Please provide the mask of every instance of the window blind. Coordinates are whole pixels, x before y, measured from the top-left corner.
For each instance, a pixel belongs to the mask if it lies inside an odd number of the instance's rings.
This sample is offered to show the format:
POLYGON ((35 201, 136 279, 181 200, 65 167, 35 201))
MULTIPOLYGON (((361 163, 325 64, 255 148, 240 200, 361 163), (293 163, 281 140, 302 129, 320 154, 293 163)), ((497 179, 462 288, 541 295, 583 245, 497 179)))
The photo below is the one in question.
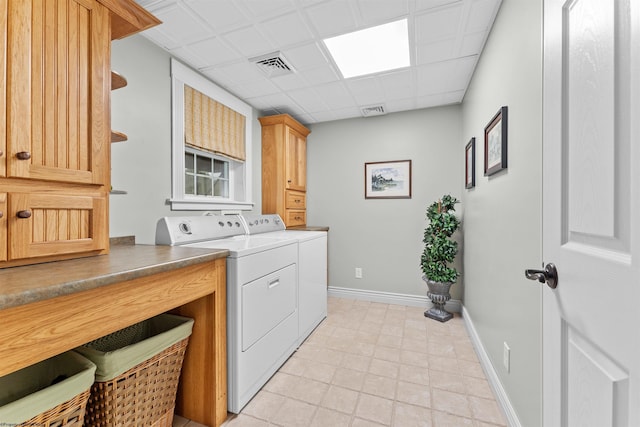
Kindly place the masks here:
POLYGON ((245 150, 245 116, 203 94, 189 86, 185 84, 184 91, 185 119, 184 131, 185 135, 185 144, 200 149, 229 157, 238 160, 244 161, 246 157, 245 150))

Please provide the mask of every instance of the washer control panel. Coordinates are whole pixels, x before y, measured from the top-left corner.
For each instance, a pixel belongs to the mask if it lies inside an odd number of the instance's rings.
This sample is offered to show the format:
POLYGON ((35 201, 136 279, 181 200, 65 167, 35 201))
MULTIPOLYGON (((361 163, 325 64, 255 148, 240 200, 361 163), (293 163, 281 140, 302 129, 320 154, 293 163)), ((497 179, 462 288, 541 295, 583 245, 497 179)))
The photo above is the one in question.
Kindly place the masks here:
POLYGON ((249 234, 257 234, 285 230, 286 226, 278 214, 263 214, 261 215, 243 215, 242 218, 244 221, 249 234))
POLYGON ((225 238, 247 234, 245 226, 243 221, 239 215, 209 215, 205 216, 165 217, 160 219, 157 224, 156 231, 156 244, 161 245, 180 245, 198 242, 225 238))

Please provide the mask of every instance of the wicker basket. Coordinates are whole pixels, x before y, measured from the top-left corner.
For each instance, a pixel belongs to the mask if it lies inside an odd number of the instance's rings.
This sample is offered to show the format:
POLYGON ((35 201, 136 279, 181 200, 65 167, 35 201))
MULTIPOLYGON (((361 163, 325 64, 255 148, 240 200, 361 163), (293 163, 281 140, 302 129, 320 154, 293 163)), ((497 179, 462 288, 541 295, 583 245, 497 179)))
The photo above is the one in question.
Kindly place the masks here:
POLYGON ((96 382, 92 385, 84 423, 85 426, 121 427, 138 426, 171 427, 173 419, 176 393, 184 356, 193 322, 191 319, 170 315, 162 315, 117 332, 76 349, 97 365, 96 382), (103 372, 102 365, 111 363, 111 356, 117 357, 119 351, 138 352, 136 346, 148 347, 142 353, 154 352, 153 348, 164 347, 160 351, 116 376, 103 372), (180 339, 167 347, 166 343, 180 339), (169 334, 168 338, 162 336, 169 334))
POLYGON ((82 427, 91 385, 94 380, 95 365, 79 355, 72 352, 67 352, 0 378, 0 425, 7 425, 25 427, 56 427, 60 426, 75 427, 82 427))

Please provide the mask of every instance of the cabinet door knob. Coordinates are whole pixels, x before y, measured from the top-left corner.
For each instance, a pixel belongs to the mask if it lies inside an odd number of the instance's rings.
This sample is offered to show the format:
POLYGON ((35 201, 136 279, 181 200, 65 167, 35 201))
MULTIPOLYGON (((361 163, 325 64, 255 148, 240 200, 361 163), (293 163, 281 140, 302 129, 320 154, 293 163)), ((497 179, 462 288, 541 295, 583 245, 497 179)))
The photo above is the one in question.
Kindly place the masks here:
POLYGON ((22 211, 18 211, 16 215, 19 218, 26 219, 31 217, 31 211, 27 210, 20 210, 22 211))
POLYGON ((1 210, 0 212, 0 218, 4 217, 3 216, 3 212, 1 210))
POLYGON ((20 152, 16 153, 16 157, 20 160, 28 160, 31 158, 31 154, 29 152, 23 151, 24 152, 20 152))

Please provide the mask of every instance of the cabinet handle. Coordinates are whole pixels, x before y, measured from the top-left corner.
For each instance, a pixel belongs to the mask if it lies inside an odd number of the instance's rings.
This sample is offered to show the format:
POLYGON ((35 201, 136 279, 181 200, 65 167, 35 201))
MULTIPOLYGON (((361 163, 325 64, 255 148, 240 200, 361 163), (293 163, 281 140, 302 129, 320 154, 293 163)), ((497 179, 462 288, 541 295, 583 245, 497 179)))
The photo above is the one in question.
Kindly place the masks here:
POLYGON ((0 157, 4 155, 4 153, 1 149, 0 152, 0 157))
POLYGON ((291 183, 293 181, 289 179, 289 180, 286 181, 289 183, 291 183))
POLYGON ((295 201, 294 199, 295 203, 299 203, 302 201, 299 199, 295 199, 295 201))
POLYGON ((29 152, 23 151, 24 152, 20 152, 16 153, 16 157, 20 160, 28 160, 31 158, 31 154, 29 152))
POLYGON ((27 210, 20 210, 22 211, 18 211, 16 215, 19 218, 26 219, 31 217, 31 211, 27 210))
POLYGON ((3 212, 1 210, 0 212, 0 218, 4 217, 3 216, 3 212))

